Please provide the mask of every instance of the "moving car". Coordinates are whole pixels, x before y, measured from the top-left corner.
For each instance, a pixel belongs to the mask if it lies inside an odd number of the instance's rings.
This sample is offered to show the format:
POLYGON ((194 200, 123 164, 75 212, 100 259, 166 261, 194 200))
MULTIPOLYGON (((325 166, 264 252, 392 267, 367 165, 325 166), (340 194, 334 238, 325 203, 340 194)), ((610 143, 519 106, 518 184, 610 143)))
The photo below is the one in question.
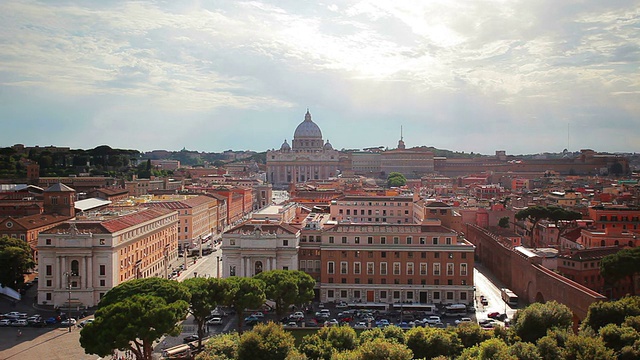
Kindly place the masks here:
POLYGON ((499 317, 500 313, 498 312, 492 312, 487 315, 488 318, 494 318, 494 319, 499 317))
POLYGON ((247 325, 251 326, 256 324, 261 321, 260 320, 260 319, 254 316, 249 316, 244 319, 245 325, 247 325))
POLYGON ((222 318, 218 317, 215 317, 210 319, 206 322, 207 324, 208 325, 222 325, 223 323, 222 318))
POLYGON ((193 334, 191 335, 185 336, 183 339, 183 343, 187 343, 195 341, 197 341, 199 338, 197 334, 193 334))

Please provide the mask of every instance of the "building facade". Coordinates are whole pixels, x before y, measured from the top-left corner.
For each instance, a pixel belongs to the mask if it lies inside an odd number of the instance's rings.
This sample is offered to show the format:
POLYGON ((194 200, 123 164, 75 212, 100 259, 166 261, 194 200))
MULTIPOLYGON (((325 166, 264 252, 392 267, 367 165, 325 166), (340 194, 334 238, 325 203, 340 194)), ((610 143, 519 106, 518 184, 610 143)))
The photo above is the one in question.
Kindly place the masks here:
POLYGON ((39 281, 38 286, 38 304, 75 309, 96 306, 103 295, 112 288, 127 280, 159 276, 167 278, 168 264, 177 258, 178 241, 177 237, 178 215, 177 211, 161 208, 143 209, 107 219, 101 217, 79 221, 75 220, 66 222, 41 233, 38 240, 39 281))
POLYGON ((332 147, 328 140, 324 143, 321 131, 317 124, 312 121, 311 114, 307 111, 304 121, 298 125, 294 133, 294 137, 291 146, 285 141, 278 150, 267 151, 266 161, 267 167, 267 179, 276 189, 288 187, 291 183, 298 183, 310 180, 326 179, 337 176, 339 163, 339 152, 332 147))

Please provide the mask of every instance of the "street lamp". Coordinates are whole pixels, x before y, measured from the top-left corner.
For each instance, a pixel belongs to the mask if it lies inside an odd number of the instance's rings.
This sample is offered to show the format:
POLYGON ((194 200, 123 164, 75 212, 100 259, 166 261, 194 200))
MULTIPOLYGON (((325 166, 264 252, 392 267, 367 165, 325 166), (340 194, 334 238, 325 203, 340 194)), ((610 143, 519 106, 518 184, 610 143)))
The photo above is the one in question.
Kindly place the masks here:
POLYGON ((216 256, 217 262, 217 278, 218 278, 222 277, 220 275, 220 264, 222 261, 221 257, 220 256, 216 256))
POLYGON ((68 332, 72 332, 71 325, 72 327, 71 314, 71 309, 72 311, 71 302, 71 285, 70 278, 71 274, 69 272, 65 272, 64 275, 66 276, 67 280, 68 300, 68 313, 67 320, 69 325, 68 332))

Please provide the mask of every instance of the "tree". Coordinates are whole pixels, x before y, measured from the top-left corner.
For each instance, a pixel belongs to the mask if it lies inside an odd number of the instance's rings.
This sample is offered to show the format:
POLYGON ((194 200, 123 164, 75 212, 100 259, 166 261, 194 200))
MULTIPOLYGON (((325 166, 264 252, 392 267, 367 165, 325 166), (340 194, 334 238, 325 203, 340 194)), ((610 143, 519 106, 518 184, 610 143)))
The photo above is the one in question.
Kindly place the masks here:
POLYGON ((602 340, 598 337, 579 336, 575 335, 569 335, 563 350, 563 358, 569 360, 578 360, 582 359, 599 360, 615 359, 614 350, 606 348, 602 340))
POLYGON ((406 181, 406 177, 402 174, 397 172, 392 172, 388 175, 387 180, 387 186, 390 187, 400 187, 406 185, 407 179, 406 181))
POLYGON ((191 295, 189 303, 189 311, 193 316, 197 324, 198 340, 198 348, 202 348, 202 339, 204 336, 204 326, 206 319, 217 306, 219 304, 223 302, 227 289, 225 281, 217 278, 204 278, 195 277, 186 279, 183 283, 188 289, 191 295))
POLYGON ((640 272, 640 247, 635 247, 633 248, 625 249, 621 250, 614 254, 608 255, 603 258, 600 263, 600 273, 608 282, 615 283, 624 278, 628 279, 631 289, 630 293, 635 295, 634 276, 640 272))
POLYGON ((22 289, 24 282, 24 273, 35 266, 35 263, 32 256, 32 250, 28 243, 23 240, 12 238, 5 235, 0 238, 0 284, 3 286, 8 286, 16 290, 22 289))
POLYGON ((498 226, 502 228, 508 228, 509 226, 509 220, 510 220, 508 216, 507 216, 499 219, 498 226))
POLYGON ((622 325, 626 320, 629 326, 635 326, 634 317, 640 316, 640 297, 636 296, 629 296, 616 301, 606 302, 595 302, 590 305, 586 316, 581 325, 581 331, 585 331, 588 327, 595 332, 597 332, 603 327, 609 324, 622 325))
POLYGON ((534 344, 526 342, 517 342, 509 347, 508 351, 509 354, 515 356, 519 360, 543 360, 537 348, 534 344))
POLYGON ((124 300, 134 295, 143 295, 147 294, 163 298, 167 303, 171 303, 179 301, 184 301, 188 303, 190 299, 190 294, 187 287, 178 282, 156 277, 150 277, 152 278, 134 279, 122 283, 108 291, 98 304, 99 308, 124 300))
POLYGON ((502 339, 493 338, 485 341, 471 348, 466 349, 458 359, 470 360, 472 359, 489 360, 518 360, 516 356, 509 354, 509 349, 507 345, 502 339))
POLYGON ((543 219, 547 217, 548 213, 547 209, 544 207, 536 205, 519 211, 515 214, 515 220, 527 220, 532 223, 531 234, 531 243, 533 246, 534 240, 534 233, 536 229, 538 222, 543 219))
POLYGON ((242 333, 242 324, 244 309, 250 309, 257 308, 263 305, 266 299, 264 289, 265 285, 263 281, 255 278, 237 277, 230 277, 224 280, 227 282, 227 291, 225 295, 224 304, 230 307, 236 312, 237 322, 237 329, 239 333, 242 333))
POLYGON ((515 332, 523 341, 532 342, 532 343, 546 335, 547 330, 556 328, 561 329, 569 329, 572 325, 572 312, 567 306, 554 301, 550 301, 546 303, 536 303, 532 304, 526 308, 517 312, 514 318, 514 323, 513 328, 515 332))
POLYGON ((285 360, 289 353, 295 349, 295 340, 291 333, 284 331, 281 325, 271 322, 257 325, 250 331, 241 335, 238 347, 238 359, 267 360, 285 360))
POLYGON ((354 359, 359 360, 410 360, 414 358, 412 352, 403 344, 398 343, 385 339, 380 339, 380 338, 363 344, 356 350, 354 359))
POLYGON ((409 330, 406 335, 406 345, 413 353, 416 359, 425 358, 429 359, 440 355, 448 357, 453 357, 460 353, 462 346, 460 340, 454 332, 447 331, 442 329, 417 327, 409 330))
POLYGON ((306 303, 312 300, 314 296, 313 289, 315 285, 315 281, 311 276, 306 273, 301 271, 279 270, 271 270, 256 275, 255 278, 261 280, 265 283, 265 294, 267 298, 275 302, 276 306, 275 310, 279 317, 284 315, 290 306, 296 304, 298 305, 306 303))
POLYGON ((206 343, 203 351, 195 358, 198 360, 206 360, 210 359, 223 360, 232 360, 237 358, 238 354, 238 348, 240 337, 237 332, 231 333, 221 334, 211 338, 206 343))
POLYGON ((132 351, 138 360, 152 360, 153 342, 165 334, 176 336, 181 332, 181 326, 177 323, 185 318, 189 304, 182 299, 175 302, 167 302, 162 297, 146 294, 142 295, 135 295, 99 308, 95 314, 95 322, 85 325, 80 334, 80 342, 86 353, 95 354, 103 357, 112 354, 115 349, 132 351))
POLYGON ((455 329, 455 331, 463 346, 463 347, 468 348, 476 345, 490 338, 490 333, 480 327, 477 323, 473 322, 461 322, 455 329))
POLYGON ((558 230, 556 242, 558 243, 561 236, 565 234, 568 229, 576 227, 576 220, 582 219, 582 214, 578 212, 572 210, 568 210, 560 207, 554 206, 548 206, 547 209, 547 218, 552 221, 558 230))

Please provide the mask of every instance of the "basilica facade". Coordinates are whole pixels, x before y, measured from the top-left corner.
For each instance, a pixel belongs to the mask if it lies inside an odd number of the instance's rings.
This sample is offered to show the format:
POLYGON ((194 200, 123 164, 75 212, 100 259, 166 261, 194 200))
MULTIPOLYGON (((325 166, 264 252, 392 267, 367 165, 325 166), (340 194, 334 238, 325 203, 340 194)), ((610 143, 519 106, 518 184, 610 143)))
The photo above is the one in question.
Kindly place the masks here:
POLYGON ((310 112, 307 110, 304 121, 299 124, 295 130, 291 145, 285 140, 280 149, 267 151, 267 178, 274 188, 285 188, 292 184, 313 180, 319 180, 334 177, 338 174, 339 158, 339 151, 335 150, 329 142, 323 140, 321 131, 317 124, 312 121, 310 112))

